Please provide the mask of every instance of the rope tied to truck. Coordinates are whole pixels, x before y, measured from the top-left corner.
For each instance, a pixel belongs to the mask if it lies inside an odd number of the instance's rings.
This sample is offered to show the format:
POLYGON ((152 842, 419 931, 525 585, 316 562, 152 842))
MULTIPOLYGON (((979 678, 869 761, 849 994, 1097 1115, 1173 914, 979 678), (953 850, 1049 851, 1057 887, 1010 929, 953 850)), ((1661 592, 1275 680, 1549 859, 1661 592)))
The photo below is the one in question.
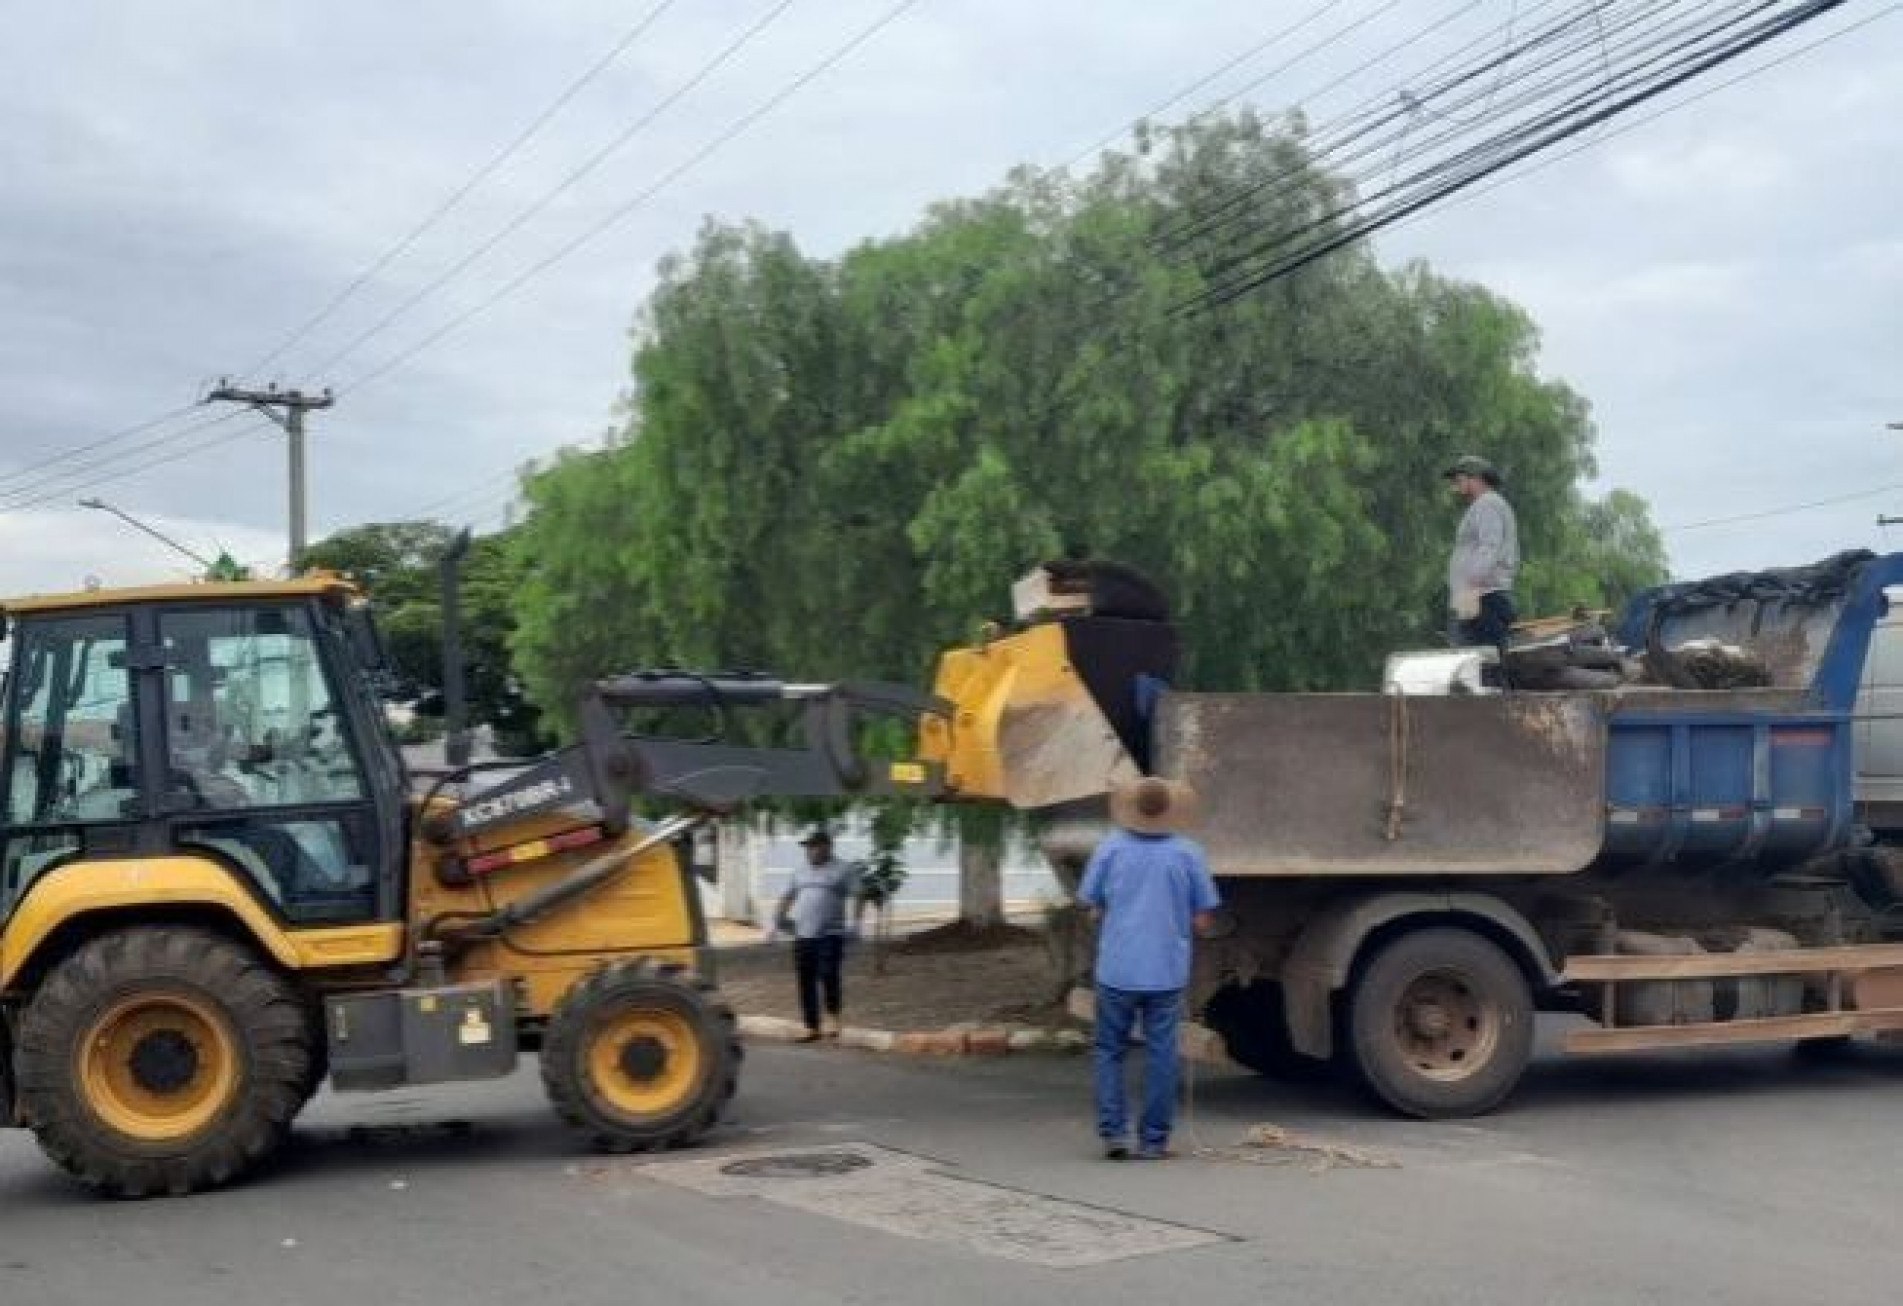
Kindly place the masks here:
POLYGON ((1408 762, 1410 748, 1411 718, 1407 695, 1398 692, 1389 694, 1389 764, 1390 798, 1388 803, 1385 837, 1390 844, 1399 840, 1406 811, 1408 762))

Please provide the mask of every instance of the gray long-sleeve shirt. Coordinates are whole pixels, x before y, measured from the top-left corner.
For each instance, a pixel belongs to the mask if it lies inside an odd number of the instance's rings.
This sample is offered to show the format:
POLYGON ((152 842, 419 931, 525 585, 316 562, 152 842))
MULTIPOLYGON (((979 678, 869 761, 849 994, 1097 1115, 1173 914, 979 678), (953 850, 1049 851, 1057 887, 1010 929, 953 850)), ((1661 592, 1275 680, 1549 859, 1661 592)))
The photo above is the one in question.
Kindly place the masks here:
POLYGON ((1457 612, 1463 608, 1462 598, 1474 600, 1487 593, 1512 591, 1520 563, 1517 523, 1513 509, 1499 493, 1490 490, 1471 503, 1459 524, 1449 567, 1450 604, 1457 612))

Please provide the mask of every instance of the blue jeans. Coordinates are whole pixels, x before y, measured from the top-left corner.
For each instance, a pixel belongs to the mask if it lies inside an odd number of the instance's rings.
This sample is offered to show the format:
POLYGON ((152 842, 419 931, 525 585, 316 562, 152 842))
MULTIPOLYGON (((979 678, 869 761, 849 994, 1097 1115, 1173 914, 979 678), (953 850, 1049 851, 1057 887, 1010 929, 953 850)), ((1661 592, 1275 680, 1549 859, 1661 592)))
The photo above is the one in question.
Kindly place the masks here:
POLYGON ((1096 989, 1094 1064, 1099 1137, 1110 1143, 1125 1139, 1128 1128, 1124 1067, 1125 1054, 1134 1028, 1140 1019, 1146 1046, 1140 1147, 1157 1151, 1167 1146, 1173 1122, 1179 1077, 1178 1030, 1182 1005, 1181 991, 1132 992, 1099 984, 1096 989))

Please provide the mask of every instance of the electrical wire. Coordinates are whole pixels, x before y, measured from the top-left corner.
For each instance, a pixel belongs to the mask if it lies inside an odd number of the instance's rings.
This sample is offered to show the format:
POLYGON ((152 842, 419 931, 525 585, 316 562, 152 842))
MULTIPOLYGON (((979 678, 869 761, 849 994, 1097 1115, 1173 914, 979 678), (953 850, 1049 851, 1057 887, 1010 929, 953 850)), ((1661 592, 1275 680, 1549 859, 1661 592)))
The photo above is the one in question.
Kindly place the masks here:
MULTIPOLYGON (((1405 90, 1387 90, 1306 135, 1303 166, 1286 169, 1238 189, 1217 203, 1175 221, 1152 238, 1152 243, 1164 249, 1178 248, 1219 228, 1229 217, 1247 209, 1251 200, 1277 184, 1296 178, 1307 167, 1338 164, 1341 150, 1410 115, 1407 102, 1421 103, 1442 96, 1466 82, 1504 65, 1513 55, 1504 54, 1496 59, 1457 69, 1440 82, 1410 96, 1405 90)), ((1415 33, 1297 104, 1297 110, 1425 36, 1415 33)), ((1416 75, 1423 78, 1458 60, 1461 55, 1490 41, 1492 31, 1447 54, 1416 75)), ((1578 19, 1570 18, 1529 38, 1528 45, 1535 45, 1562 32, 1578 19)))
MULTIPOLYGON (((1545 157, 1466 192, 1437 209, 1435 213, 1445 213, 1607 143, 1649 124, 1709 99, 1725 90, 1781 67, 1882 20, 1903 12, 1903 2, 1888 7, 1820 38, 1765 61, 1654 111, 1625 121, 1615 128, 1599 134, 1568 149, 1545 157)), ((1409 225, 1429 214, 1420 214, 1396 224, 1396 228, 1409 225)))
POLYGON ((324 376, 455 280, 550 207, 554 202, 606 163, 619 150, 730 62, 792 7, 798 0, 780 0, 728 43, 689 78, 614 135, 552 187, 523 208, 456 261, 411 292, 377 320, 315 366, 312 374, 324 376))
MULTIPOLYGON (((1279 231, 1267 241, 1228 258, 1205 274, 1215 281, 1303 235, 1332 228, 1340 219, 1464 168, 1474 160, 1503 150, 1535 131, 1561 120, 1594 97, 1582 96, 1560 102, 1559 106, 1441 159, 1428 168, 1372 194, 1359 195, 1293 229, 1279 231)), ((1649 67, 1681 55, 1739 22, 1749 14, 1727 16, 1715 22, 1703 17, 1659 31, 1645 31, 1626 54, 1651 54, 1630 64, 1621 77, 1621 89, 1649 67)), ((1512 109, 1526 108, 1578 82, 1582 74, 1575 72, 1571 77, 1543 84, 1515 99, 1512 109)), ((1464 131, 1458 127, 1421 142, 1418 153, 1431 155, 1441 147, 1457 143, 1464 131)), ((1773 7, 1778 0, 1760 0, 1753 13, 1773 7)), ((1602 97, 1610 89, 1602 83, 1597 94, 1602 97)))
MULTIPOLYGON (((1846 0, 1812 0, 1787 12, 1769 17, 1717 42, 1700 47, 1695 41, 1672 52, 1679 57, 1652 75, 1636 81, 1627 73, 1618 85, 1545 114, 1440 163, 1392 191, 1393 204, 1363 215, 1350 205, 1329 216, 1330 220, 1355 215, 1345 226, 1331 230, 1316 221, 1305 224, 1301 231, 1317 231, 1317 238, 1278 255, 1265 264, 1213 284, 1176 306, 1178 312, 1195 312, 1221 306, 1432 205, 1521 160, 1556 145, 1702 75, 1841 6, 1846 0)), ((1285 249, 1292 239, 1285 232, 1250 252, 1257 258, 1285 249)), ((1755 14, 1775 1, 1767 0, 1750 11, 1755 14)))
POLYGON ((1897 483, 1845 494, 1772 508, 1694 521, 1664 528, 1661 533, 1669 535, 1688 533, 1711 528, 1756 522, 1875 498, 1903 491, 1903 483, 1897 483))
MULTIPOLYGON (((1601 40, 1595 33, 1583 30, 1568 36, 1570 28, 1583 27, 1587 15, 1578 13, 1529 37, 1523 44, 1474 65, 1437 87, 1414 96, 1402 91, 1397 110, 1361 126, 1348 137, 1312 151, 1313 159, 1253 184, 1225 201, 1221 210, 1206 214, 1174 240, 1172 248, 1180 250, 1190 241, 1216 236, 1226 228, 1243 229, 1258 222, 1251 210, 1268 205, 1252 203, 1273 193, 1274 188, 1320 163, 1353 182, 1352 164, 1380 155, 1414 132, 1417 117, 1456 118, 1456 127, 1422 134, 1404 158, 1426 157, 1472 128, 1457 122, 1458 111, 1487 96, 1498 96, 1498 86, 1483 92, 1477 84, 1444 105, 1440 100, 1470 83, 1475 83, 1550 41, 1564 41, 1515 73, 1515 82, 1530 83, 1532 90, 1519 90, 1499 112, 1503 115, 1525 107, 1590 75, 1576 70, 1542 81, 1538 75, 1566 64, 1601 40), (1343 148, 1360 140, 1359 149, 1344 155, 1343 148), (1387 135, 1372 134, 1387 128, 1387 135)), ((1660 38, 1658 30, 1645 28, 1644 16, 1626 21, 1639 29, 1639 40, 1660 38)), ((1673 5, 1649 5, 1648 17, 1668 16, 1673 5)), ((1666 28, 1681 35, 1686 29, 1681 25, 1666 28)), ((1356 203, 1365 204, 1370 197, 1362 196, 1356 203)))
POLYGON ((65 449, 60 452, 0 473, 0 488, 11 482, 26 478, 71 459, 139 435, 175 420, 197 409, 200 405, 195 401, 166 412, 77 445, 65 449))
POLYGON ((1190 125, 1205 120, 1226 105, 1252 92, 1316 54, 1333 46, 1375 20, 1398 8, 1404 0, 1388 0, 1326 38, 1307 48, 1283 63, 1257 76, 1211 104, 1188 121, 1190 125))
POLYGON ((1099 153, 1135 130, 1143 123, 1156 118, 1237 67, 1245 63, 1339 7, 1346 0, 1326 0, 1301 19, 1272 33, 1173 94, 1091 145, 1079 151, 1063 165, 1067 169, 1075 167, 1084 160, 1099 153))
POLYGON ((402 367, 456 331, 622 223, 663 191, 706 161, 841 62, 921 1, 899 0, 844 43, 733 122, 717 136, 636 195, 532 265, 407 348, 336 389, 339 394, 357 391, 402 367))
POLYGON ((159 449, 238 419, 245 414, 243 409, 231 409, 143 442, 107 453, 73 466, 38 478, 0 494, 0 511, 15 509, 25 500, 39 501, 39 497, 51 487, 64 486, 51 491, 56 495, 86 488, 94 479, 93 473, 122 463, 130 456, 159 449))
POLYGON ((6 505, 5 511, 24 511, 63 499, 79 491, 123 480, 194 455, 227 445, 245 437, 275 429, 270 421, 260 421, 253 425, 217 435, 211 439, 174 450, 163 456, 95 478, 79 486, 62 488, 23 502, 6 505))
POLYGON ((267 353, 242 371, 241 376, 255 376, 291 351, 434 228, 541 132, 553 118, 620 58, 676 1, 661 0, 621 36, 612 47, 565 87, 522 130, 411 229, 267 353))

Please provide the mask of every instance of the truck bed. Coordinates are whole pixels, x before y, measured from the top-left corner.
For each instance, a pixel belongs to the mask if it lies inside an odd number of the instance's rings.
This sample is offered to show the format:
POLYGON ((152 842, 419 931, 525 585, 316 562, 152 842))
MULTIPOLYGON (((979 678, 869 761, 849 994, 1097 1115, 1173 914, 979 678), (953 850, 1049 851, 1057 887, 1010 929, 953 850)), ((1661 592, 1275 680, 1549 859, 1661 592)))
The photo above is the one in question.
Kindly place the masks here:
POLYGON ((1648 690, 1633 692, 1407 698, 1393 695, 1167 694, 1157 708, 1158 771, 1193 786, 1202 798, 1201 838, 1219 875, 1245 877, 1354 876, 1561 876, 1596 868, 1744 864, 1759 875, 1801 862, 1841 842, 1852 812, 1848 716, 1821 710, 1801 691, 1779 689, 1714 691, 1648 690))

